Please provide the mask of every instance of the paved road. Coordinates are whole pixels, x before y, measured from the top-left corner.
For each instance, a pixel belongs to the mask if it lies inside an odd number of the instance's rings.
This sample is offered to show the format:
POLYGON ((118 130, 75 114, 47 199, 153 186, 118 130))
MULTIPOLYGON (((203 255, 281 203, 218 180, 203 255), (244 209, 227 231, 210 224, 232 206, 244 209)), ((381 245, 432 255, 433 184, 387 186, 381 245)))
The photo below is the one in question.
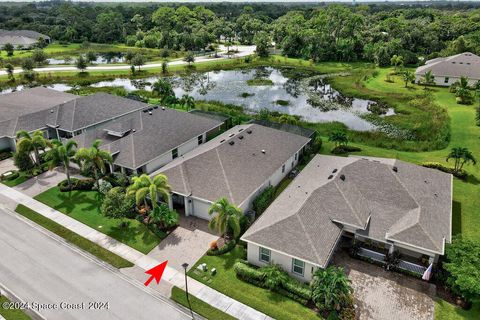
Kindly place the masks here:
MULTIPOLYGON (((98 71, 121 70, 130 70, 130 65, 104 65, 100 66, 93 66, 87 67, 86 71, 98 71)), ((71 71, 79 71, 75 66, 58 66, 56 67, 46 67, 34 68, 34 71, 39 72, 71 71)), ((246 56, 251 55, 255 52, 255 46, 233 46, 232 49, 238 49, 239 52, 231 56, 233 57, 242 57, 246 56)), ((206 56, 196 57, 195 60, 196 63, 201 62, 221 60, 230 58, 222 55, 226 50, 225 46, 220 46, 219 57, 217 58, 213 58, 206 56)), ((161 67, 163 63, 153 63, 151 64, 147 64, 141 67, 142 69, 157 68, 161 67)), ((169 66, 179 65, 183 65, 188 64, 182 60, 176 60, 168 63, 169 66)), ((23 69, 15 69, 14 72, 16 74, 23 72, 23 69)), ((0 75, 7 75, 6 71, 0 70, 0 75)))
POLYGON ((180 319, 189 319, 188 315, 175 307, 152 291, 143 289, 142 285, 133 282, 113 268, 108 268, 100 262, 94 260, 73 247, 65 244, 42 231, 30 223, 23 221, 14 216, 5 209, 0 208, 0 282, 26 302, 58 305, 62 302, 77 304, 85 303, 87 308, 89 302, 109 303, 109 310, 44 310, 39 313, 50 320, 87 319, 134 319, 138 320, 163 319, 175 320, 180 319))

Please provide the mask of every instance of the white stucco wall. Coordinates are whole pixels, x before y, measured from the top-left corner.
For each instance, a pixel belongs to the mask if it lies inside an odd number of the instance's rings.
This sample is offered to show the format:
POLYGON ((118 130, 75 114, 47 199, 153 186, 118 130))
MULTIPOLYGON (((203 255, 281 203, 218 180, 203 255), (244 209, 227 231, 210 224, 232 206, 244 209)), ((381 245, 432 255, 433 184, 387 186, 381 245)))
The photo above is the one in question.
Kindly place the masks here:
POLYGON ((6 137, 2 137, 4 138, 0 138, 0 150, 10 149, 11 151, 15 150, 15 143, 14 139, 13 139, 6 137))
MULTIPOLYGON (((447 86, 447 87, 451 86, 455 82, 460 80, 460 77, 456 77, 452 76, 449 77, 441 76, 434 75, 434 79, 435 85, 440 86, 447 86), (445 81, 447 77, 448 78, 446 83, 445 81)), ((416 78, 415 82, 418 84, 421 84, 423 80, 423 74, 416 74, 416 78)), ((475 83, 480 79, 469 79, 469 85, 471 86, 475 85, 475 83)))
MULTIPOLYGON (((313 272, 317 269, 317 267, 305 261, 304 275, 302 276, 292 272, 293 261, 293 257, 284 254, 276 251, 271 250, 271 263, 277 264, 279 265, 294 278, 302 282, 311 282, 313 272)), ((260 248, 257 244, 249 243, 247 245, 247 258, 248 262, 259 267, 267 265, 268 264, 260 260, 260 248)))
POLYGON ((210 220, 212 218, 211 217, 208 213, 210 206, 211 208, 211 203, 209 202, 203 201, 199 199, 189 197, 191 198, 188 199, 192 200, 191 205, 193 215, 206 220, 210 220))

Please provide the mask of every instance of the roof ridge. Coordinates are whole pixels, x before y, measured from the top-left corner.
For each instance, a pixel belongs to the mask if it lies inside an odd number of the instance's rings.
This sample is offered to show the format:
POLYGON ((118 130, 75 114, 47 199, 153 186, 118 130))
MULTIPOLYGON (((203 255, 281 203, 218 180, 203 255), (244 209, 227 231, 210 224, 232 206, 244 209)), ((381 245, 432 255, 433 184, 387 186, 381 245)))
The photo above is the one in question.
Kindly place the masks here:
MULTIPOLYGON (((338 186, 336 179, 335 180, 331 182, 333 182, 336 188, 344 199, 348 206, 354 214, 357 219, 357 222, 360 222, 360 225, 366 225, 361 220, 355 209, 353 207, 350 202, 345 196, 341 189, 338 186)), ((334 220, 336 220, 336 219, 334 216, 334 220)), ((329 183, 325 184, 328 185, 329 183)), ((331 216, 330 218, 332 219, 331 216)), ((338 221, 340 221, 339 219, 338 221)))
POLYGON ((72 100, 74 101, 73 110, 72 117, 71 128, 73 131, 74 125, 75 111, 76 109, 77 99, 72 100))
POLYGON ((227 188, 228 192, 233 203, 235 204, 235 200, 233 196, 227 176, 221 159, 218 150, 218 148, 215 148, 215 152, 219 161, 220 166, 227 188))
POLYGON ((188 177, 188 175, 185 175, 184 170, 184 162, 183 162, 179 164, 180 169, 180 173, 182 178, 182 181, 184 185, 185 190, 188 192, 190 192, 188 177))
MULTIPOLYGON (((315 247, 313 244, 313 242, 310 237, 301 218, 299 214, 293 214, 293 216, 296 216, 303 230, 303 232, 308 241, 311 248, 314 253, 316 258, 317 258, 317 261, 321 261, 321 260, 315 247)), ((282 219, 285 220, 287 219, 282 219)))
POLYGON ((135 150, 135 144, 133 140, 133 135, 134 137, 133 133, 131 136, 130 134, 130 138, 132 146, 132 159, 133 167, 136 167, 135 150))

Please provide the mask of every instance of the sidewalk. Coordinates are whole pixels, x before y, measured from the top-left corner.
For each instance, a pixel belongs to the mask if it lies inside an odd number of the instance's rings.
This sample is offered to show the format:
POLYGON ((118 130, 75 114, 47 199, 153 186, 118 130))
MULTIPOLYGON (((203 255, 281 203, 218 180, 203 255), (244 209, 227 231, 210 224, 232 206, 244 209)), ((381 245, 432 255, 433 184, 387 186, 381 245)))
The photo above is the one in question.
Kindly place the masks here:
MULTIPOLYGON (((72 218, 16 190, 0 184, 0 195, 17 204, 22 204, 63 226, 131 262, 141 269, 145 271, 163 262, 146 255, 108 236, 95 230, 72 218)), ((238 319, 255 320, 266 320, 271 318, 264 314, 225 295, 191 278, 188 278, 189 293, 222 311, 238 319)), ((179 271, 171 267, 167 266, 163 275, 162 280, 183 289, 185 288, 185 280, 183 270, 179 271)))

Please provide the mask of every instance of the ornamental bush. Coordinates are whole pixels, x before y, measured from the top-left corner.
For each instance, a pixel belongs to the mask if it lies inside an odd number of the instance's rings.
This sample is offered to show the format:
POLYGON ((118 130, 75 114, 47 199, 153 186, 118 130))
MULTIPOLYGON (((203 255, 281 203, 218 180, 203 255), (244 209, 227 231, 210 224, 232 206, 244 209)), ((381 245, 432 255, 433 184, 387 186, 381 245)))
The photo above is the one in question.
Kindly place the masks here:
POLYGON ((59 183, 58 185, 59 189, 61 192, 65 192, 73 190, 79 190, 88 191, 92 190, 95 183, 95 180, 90 178, 84 179, 71 178, 72 189, 69 188, 68 180, 64 180, 59 183))
POLYGON ((257 196, 253 202, 252 206, 255 212, 257 217, 261 215, 268 207, 274 199, 275 191, 275 189, 271 186, 270 186, 263 190, 259 196, 257 196))
POLYGON ((27 152, 16 152, 14 155, 14 165, 21 171, 27 171, 33 168, 34 165, 32 160, 30 156, 27 152))
POLYGON ((332 311, 334 310, 339 311, 349 306, 351 302, 351 294, 353 293, 353 289, 351 288, 350 281, 341 267, 331 266, 325 269, 317 269, 310 284, 312 291, 312 300, 319 309, 327 311, 332 311))
POLYGON ((108 217, 117 218, 133 218, 135 215, 135 198, 133 195, 127 196, 124 188, 119 187, 115 187, 108 191, 104 199, 100 208, 102 214, 108 217))
POLYGON ((468 174, 464 169, 458 170, 460 171, 455 171, 454 168, 448 167, 443 165, 443 164, 436 162, 425 162, 421 165, 424 167, 435 169, 439 170, 446 173, 449 173, 460 179, 465 180, 467 179, 468 175, 468 174))
POLYGON ((207 251, 207 255, 214 256, 222 255, 229 252, 234 249, 236 245, 236 241, 235 240, 231 240, 225 244, 220 248, 214 249, 210 249, 207 251))

